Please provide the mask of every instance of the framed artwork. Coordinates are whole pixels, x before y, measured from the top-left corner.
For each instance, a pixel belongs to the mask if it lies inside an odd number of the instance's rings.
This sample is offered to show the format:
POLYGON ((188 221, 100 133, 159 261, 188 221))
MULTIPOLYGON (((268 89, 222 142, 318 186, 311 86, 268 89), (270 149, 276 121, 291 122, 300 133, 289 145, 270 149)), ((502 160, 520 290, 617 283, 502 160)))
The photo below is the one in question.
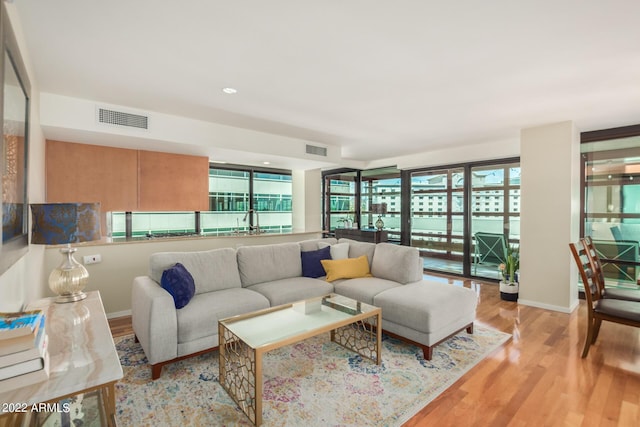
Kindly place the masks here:
POLYGON ((28 251, 28 199, 27 195, 28 159, 28 138, 30 95, 30 86, 25 68, 6 11, 4 3, 2 1, 0 23, 0 43, 3 48, 0 64, 0 76, 3 82, 0 91, 0 113, 3 133, 0 164, 1 175, 0 180, 2 191, 2 233, 0 241, 0 275, 4 272, 28 251))

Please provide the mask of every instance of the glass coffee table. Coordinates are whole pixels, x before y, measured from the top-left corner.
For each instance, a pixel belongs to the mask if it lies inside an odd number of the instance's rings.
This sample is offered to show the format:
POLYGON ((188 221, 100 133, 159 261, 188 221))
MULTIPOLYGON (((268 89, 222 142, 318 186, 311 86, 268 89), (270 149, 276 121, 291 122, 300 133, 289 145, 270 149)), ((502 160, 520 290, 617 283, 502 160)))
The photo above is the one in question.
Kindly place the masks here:
POLYGON ((222 386, 253 423, 258 427, 262 422, 262 394, 263 384, 262 365, 263 355, 268 351, 292 344, 323 333, 330 332, 331 340, 379 364, 381 363, 381 309, 343 296, 332 294, 326 296, 274 307, 228 318, 219 321, 219 381, 222 386))

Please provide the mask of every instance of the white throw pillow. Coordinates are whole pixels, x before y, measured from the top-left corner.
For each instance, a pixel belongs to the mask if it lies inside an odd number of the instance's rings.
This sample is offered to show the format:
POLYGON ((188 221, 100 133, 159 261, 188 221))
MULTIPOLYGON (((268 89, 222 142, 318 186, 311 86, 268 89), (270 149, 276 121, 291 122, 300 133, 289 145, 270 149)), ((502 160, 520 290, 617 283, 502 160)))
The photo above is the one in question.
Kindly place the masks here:
POLYGON ((324 242, 318 242, 318 249, 321 249, 325 247, 330 246, 330 250, 331 256, 333 260, 340 259, 344 259, 348 258, 349 250, 349 243, 347 242, 330 245, 324 242))

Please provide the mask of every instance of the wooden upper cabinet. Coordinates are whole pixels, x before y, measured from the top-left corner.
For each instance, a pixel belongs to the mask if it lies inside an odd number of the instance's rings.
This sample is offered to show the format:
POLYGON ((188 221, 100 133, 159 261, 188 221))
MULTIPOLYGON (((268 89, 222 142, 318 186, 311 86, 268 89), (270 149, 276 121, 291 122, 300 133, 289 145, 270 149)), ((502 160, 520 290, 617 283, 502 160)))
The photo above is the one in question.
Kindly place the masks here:
POLYGON ((46 140, 46 202, 101 202, 101 212, 118 211, 205 211, 209 209, 209 190, 208 185, 209 163, 206 157, 164 153, 46 140))
POLYGON ((129 211, 136 210, 137 204, 137 151, 133 150, 75 143, 47 140, 45 150, 45 172, 46 200, 51 203, 70 202, 101 202, 101 212, 116 211, 129 211))
POLYGON ((139 150, 138 159, 138 210, 143 211, 173 210, 192 211, 205 211, 209 209, 209 162, 207 157, 174 154, 139 150))

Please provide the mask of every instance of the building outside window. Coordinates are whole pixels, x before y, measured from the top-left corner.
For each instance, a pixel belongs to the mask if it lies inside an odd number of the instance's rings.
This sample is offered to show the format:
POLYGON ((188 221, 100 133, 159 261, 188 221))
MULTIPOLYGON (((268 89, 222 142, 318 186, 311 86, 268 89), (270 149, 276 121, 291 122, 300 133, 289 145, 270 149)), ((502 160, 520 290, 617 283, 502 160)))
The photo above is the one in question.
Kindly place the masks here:
POLYGON ((246 233, 259 227, 261 232, 271 233, 292 232, 292 183, 290 171, 273 171, 265 169, 251 169, 212 167, 210 171, 210 212, 202 212, 202 230, 204 235, 222 235, 232 233, 246 233), (249 210, 254 210, 249 215, 249 210))
POLYGON ((519 163, 513 163, 508 164, 472 166, 470 170, 472 178, 471 183, 471 198, 485 200, 484 206, 474 205, 471 211, 471 234, 473 238, 472 244, 474 251, 472 260, 474 275, 494 279, 499 279, 501 274, 494 263, 489 262, 483 263, 482 258, 485 254, 480 253, 476 254, 477 241, 475 236, 478 232, 504 236, 505 247, 510 247, 518 251, 520 236, 520 212, 519 205, 516 201, 520 199, 520 170, 519 163))
POLYGON ((435 270, 448 271, 455 267, 457 273, 462 273, 464 226, 464 185, 465 181, 464 168, 437 169, 412 172, 410 176, 411 183, 410 240, 411 245, 419 248, 425 264, 425 268, 435 270), (437 205, 436 210, 430 207, 427 212, 417 208, 421 198, 427 199, 429 206, 437 205))
POLYGON ((204 235, 223 235, 231 233, 248 232, 250 225, 242 220, 244 215, 249 208, 250 204, 251 170, 246 170, 215 168, 211 167, 209 171, 209 212, 201 212, 201 218, 202 230, 204 235))
POLYGON ((448 273, 471 275, 496 280, 500 278, 499 263, 477 264, 475 232, 493 233, 504 236, 505 246, 509 244, 516 249, 519 244, 519 224, 520 172, 519 163, 494 163, 488 164, 470 164, 447 168, 437 168, 411 172, 411 245, 419 248, 424 259, 426 269, 448 273), (430 206, 436 205, 438 209, 430 209, 426 212, 418 207, 422 198, 427 198, 430 206), (469 253, 464 253, 467 246, 469 253), (469 245, 464 245, 468 239, 469 245))
POLYGON ((263 232, 292 232, 292 185, 291 174, 262 172, 256 171, 253 176, 253 208, 259 213, 260 227, 263 232))

